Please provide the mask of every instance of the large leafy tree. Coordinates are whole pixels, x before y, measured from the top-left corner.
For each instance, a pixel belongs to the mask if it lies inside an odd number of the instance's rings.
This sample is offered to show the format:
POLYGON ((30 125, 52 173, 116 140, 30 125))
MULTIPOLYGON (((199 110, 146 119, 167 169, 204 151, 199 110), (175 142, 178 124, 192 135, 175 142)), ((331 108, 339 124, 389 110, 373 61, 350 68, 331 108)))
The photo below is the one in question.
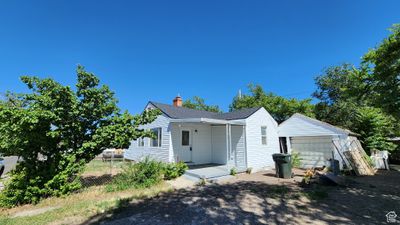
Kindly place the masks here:
POLYGON ((314 112, 313 114, 314 107, 310 99, 298 100, 293 98, 289 99, 276 95, 270 92, 266 93, 260 85, 249 85, 249 89, 250 95, 246 95, 236 96, 230 106, 230 111, 244 108, 248 108, 261 106, 265 108, 274 118, 279 124, 295 113, 301 113, 308 116, 314 117, 314 112))
POLYGON ((77 82, 75 90, 68 86, 64 86, 52 79, 41 79, 37 77, 22 76, 21 80, 32 92, 27 94, 12 94, 8 93, 6 99, 0 103, 0 152, 6 155, 14 155, 19 156, 23 159, 12 173, 10 180, 0 196, 0 204, 7 206, 25 203, 37 202, 43 197, 66 194, 80 187, 77 177, 83 165, 107 148, 127 148, 131 140, 143 136, 150 136, 148 132, 138 129, 139 125, 153 121, 160 112, 154 111, 146 111, 140 115, 133 116, 126 112, 121 113, 117 105, 117 101, 112 91, 105 85, 100 85, 99 79, 93 74, 85 71, 81 65, 77 67, 77 82))
POLYGON ((352 127, 357 111, 358 107, 370 104, 373 94, 370 87, 368 75, 364 70, 360 70, 350 64, 341 64, 343 65, 329 67, 320 75, 315 78, 317 89, 312 95, 319 100, 315 107, 315 113, 317 118, 326 122, 345 127, 352 127))
POLYGON ((375 48, 370 50, 363 58, 363 66, 369 68, 374 91, 378 93, 375 100, 375 105, 381 108, 386 112, 395 117, 399 120, 400 118, 400 24, 395 24, 390 30, 391 34, 386 38, 375 48))
POLYGON ((354 131, 360 134, 360 138, 365 148, 369 153, 372 149, 394 151, 395 145, 389 141, 389 138, 395 135, 396 127, 393 125, 397 123, 394 117, 384 110, 384 105, 380 104, 381 92, 376 86, 375 75, 371 72, 372 68, 362 65, 359 69, 349 64, 342 65, 329 67, 324 72, 315 79, 317 87, 317 90, 312 95, 321 101, 316 104, 315 110, 317 118, 335 125, 341 126, 354 131))
POLYGON ((218 105, 208 105, 206 104, 204 99, 200 97, 196 96, 195 96, 191 99, 189 99, 183 102, 182 106, 188 108, 199 110, 201 110, 213 112, 221 112, 221 111, 218 105))
POLYGON ((381 109, 365 106, 367 107, 363 107, 357 108, 357 112, 354 121, 353 130, 361 135, 360 139, 368 153, 372 150, 385 150, 392 151, 396 149, 396 145, 388 140, 388 136, 394 135, 394 128, 395 120, 393 117, 383 113, 381 109))

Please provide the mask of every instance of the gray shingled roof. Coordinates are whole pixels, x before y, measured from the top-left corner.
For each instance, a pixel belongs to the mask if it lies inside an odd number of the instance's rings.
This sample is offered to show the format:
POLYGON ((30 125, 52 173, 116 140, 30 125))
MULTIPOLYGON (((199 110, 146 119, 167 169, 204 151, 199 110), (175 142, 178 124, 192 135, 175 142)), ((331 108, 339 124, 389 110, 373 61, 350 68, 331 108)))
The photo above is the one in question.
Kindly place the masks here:
POLYGON ((255 107, 253 108, 246 108, 230 112, 226 113, 219 114, 215 119, 233 120, 242 119, 246 119, 260 109, 262 107, 255 107))
POLYGON ((183 107, 176 107, 171 105, 150 101, 150 103, 160 110, 169 117, 175 119, 201 118, 203 118, 229 120, 246 119, 254 113, 262 107, 248 108, 235 111, 226 113, 218 113, 191 109, 183 107))

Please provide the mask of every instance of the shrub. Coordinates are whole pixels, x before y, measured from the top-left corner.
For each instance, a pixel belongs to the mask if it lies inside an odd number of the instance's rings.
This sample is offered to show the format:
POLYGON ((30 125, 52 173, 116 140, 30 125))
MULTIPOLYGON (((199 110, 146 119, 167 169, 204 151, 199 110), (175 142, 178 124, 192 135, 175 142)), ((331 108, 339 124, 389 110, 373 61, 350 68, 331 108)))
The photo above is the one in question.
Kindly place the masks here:
POLYGON ((147 188, 160 182, 161 182, 164 168, 164 163, 154 160, 147 156, 144 160, 137 163, 128 165, 123 167, 123 171, 114 178, 112 182, 106 188, 107 191, 118 191, 125 190, 131 188, 147 188))
POLYGON ((79 176, 77 175, 80 171, 84 162, 82 161, 75 162, 75 158, 71 157, 68 161, 65 161, 65 168, 56 172, 51 172, 55 175, 50 178, 47 170, 44 170, 39 173, 37 173, 27 169, 25 165, 17 165, 16 169, 11 172, 10 180, 6 181, 5 188, 0 194, 0 207, 12 207, 18 205, 29 203, 37 204, 42 199, 51 196, 63 196, 68 194, 81 188, 81 184, 79 181, 79 176))
POLYGON ((291 157, 291 163, 292 167, 297 168, 299 168, 301 164, 301 160, 300 156, 298 152, 292 152, 291 157))
POLYGON ((166 180, 170 180, 174 179, 183 175, 188 168, 188 166, 183 162, 180 162, 176 163, 169 163, 165 164, 164 169, 164 179, 166 180))
POLYGON ((237 173, 236 168, 232 167, 234 168, 231 168, 230 173, 230 175, 235 176, 237 173))

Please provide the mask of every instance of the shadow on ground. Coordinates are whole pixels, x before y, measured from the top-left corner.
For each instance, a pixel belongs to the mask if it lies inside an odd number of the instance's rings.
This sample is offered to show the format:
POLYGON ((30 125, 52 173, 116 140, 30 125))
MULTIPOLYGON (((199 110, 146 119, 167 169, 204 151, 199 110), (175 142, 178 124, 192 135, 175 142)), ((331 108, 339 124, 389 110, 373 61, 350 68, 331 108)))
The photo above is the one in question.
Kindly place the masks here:
POLYGON ((105 185, 106 184, 111 182, 114 176, 113 176, 110 174, 102 174, 104 175, 96 176, 93 175, 81 177, 80 180, 82 186, 88 188, 88 187, 105 185))
POLYGON ((160 195, 152 198, 139 201, 121 201, 118 207, 102 214, 89 219, 81 224, 207 224, 316 224, 376 224, 386 223, 385 213, 394 210, 400 212, 400 201, 399 197, 400 183, 400 173, 391 171, 372 177, 355 178, 348 187, 330 187, 318 186, 311 190, 305 190, 294 183, 282 185, 278 184, 269 184, 263 181, 243 180, 222 184, 215 184, 189 189, 182 189, 160 195), (309 194, 317 190, 328 194, 327 198, 316 200, 310 200, 304 196, 309 194))

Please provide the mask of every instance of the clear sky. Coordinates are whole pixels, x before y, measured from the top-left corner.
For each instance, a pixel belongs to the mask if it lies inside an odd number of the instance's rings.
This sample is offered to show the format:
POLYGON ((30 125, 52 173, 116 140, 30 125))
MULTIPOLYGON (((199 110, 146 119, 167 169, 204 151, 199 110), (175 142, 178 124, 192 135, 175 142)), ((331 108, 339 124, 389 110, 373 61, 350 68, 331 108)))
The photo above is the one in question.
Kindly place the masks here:
POLYGON ((88 0, 80 1, 66 0, 32 1, 4 0, 0 3, 0 93, 9 90, 16 92, 27 91, 18 78, 22 75, 35 75, 41 77, 51 77, 66 85, 73 85, 76 79, 75 70, 78 63, 97 75, 116 92, 120 107, 134 113, 140 112, 148 100, 170 103, 178 92, 185 99, 197 95, 205 98, 209 104, 219 104, 225 111, 240 88, 245 92, 249 83, 260 84, 267 90, 286 97, 307 98, 315 89, 313 78, 328 66, 345 62, 358 63, 362 55, 388 35, 388 28, 394 23, 400 23, 400 1, 346 1, 242 1, 230 0, 222 1, 194 1, 189 0, 177 1, 116 1, 88 0))

